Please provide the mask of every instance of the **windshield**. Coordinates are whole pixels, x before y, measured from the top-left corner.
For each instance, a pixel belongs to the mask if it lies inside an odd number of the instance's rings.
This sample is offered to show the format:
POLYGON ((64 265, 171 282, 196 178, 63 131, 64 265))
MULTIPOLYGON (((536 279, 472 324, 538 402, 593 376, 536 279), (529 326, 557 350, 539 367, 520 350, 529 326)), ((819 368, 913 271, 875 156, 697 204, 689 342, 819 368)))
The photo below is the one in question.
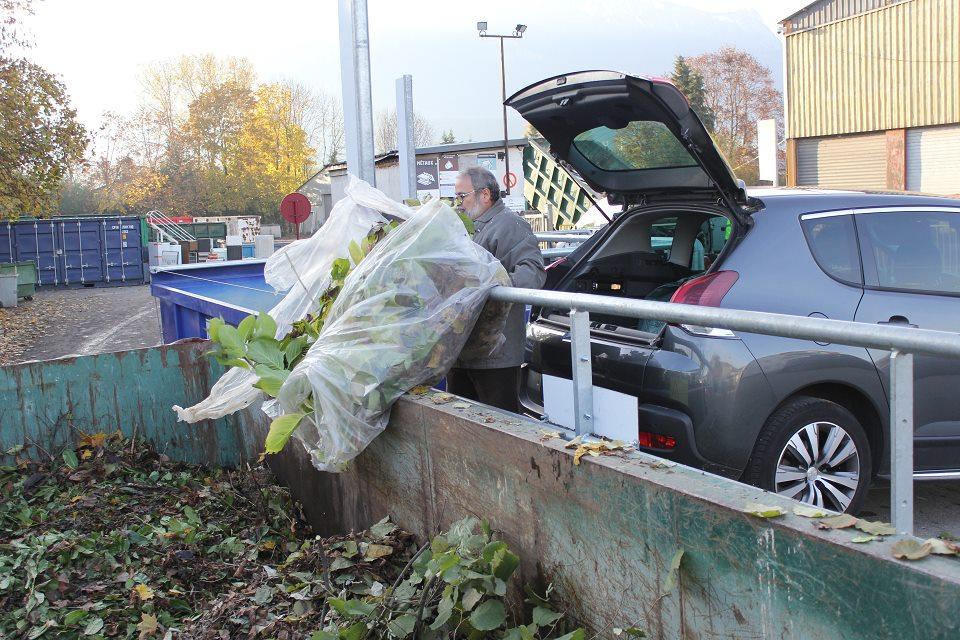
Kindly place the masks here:
POLYGON ((597 127, 581 133, 574 138, 573 143, 579 153, 597 168, 607 171, 631 171, 636 170, 696 167, 697 163, 668 128, 663 123, 655 121, 633 121, 621 129, 612 129, 605 126, 597 127))

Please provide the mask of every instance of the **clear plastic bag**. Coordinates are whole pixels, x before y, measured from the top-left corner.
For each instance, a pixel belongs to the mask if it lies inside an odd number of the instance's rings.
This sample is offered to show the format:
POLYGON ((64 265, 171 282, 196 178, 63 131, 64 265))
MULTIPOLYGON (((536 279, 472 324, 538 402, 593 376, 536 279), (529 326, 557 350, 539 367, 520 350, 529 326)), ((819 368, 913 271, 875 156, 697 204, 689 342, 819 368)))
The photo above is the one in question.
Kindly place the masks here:
MULTIPOLYGON (((472 241, 458 215, 448 205, 436 200, 421 207, 409 219, 382 239, 348 276, 319 337, 282 385, 277 400, 282 413, 299 412, 304 401, 311 402, 314 411, 301 421, 293 436, 304 444, 316 469, 338 472, 385 429, 393 402, 411 387, 439 380, 450 368, 468 340, 492 286, 510 284, 509 276, 495 257, 472 241)), ((488 320, 502 333, 505 315, 488 320)), ((480 348, 494 348, 489 342, 480 348)))
MULTIPOLYGON (((272 255, 265 264, 264 275, 267 282, 277 291, 287 291, 286 296, 268 313, 276 320, 278 338, 289 332, 293 322, 303 319, 313 309, 319 295, 329 287, 331 266, 336 258, 347 258, 350 241, 361 241, 373 227, 387 221, 385 215, 404 220, 412 214, 412 209, 390 199, 381 192, 362 181, 351 176, 345 197, 335 205, 328 220, 313 236, 287 245, 272 255)), ((216 419, 245 408, 265 398, 264 394, 252 386, 257 380, 257 375, 247 369, 231 368, 215 383, 206 399, 191 407, 173 407, 180 421, 192 423, 207 419, 216 419)))

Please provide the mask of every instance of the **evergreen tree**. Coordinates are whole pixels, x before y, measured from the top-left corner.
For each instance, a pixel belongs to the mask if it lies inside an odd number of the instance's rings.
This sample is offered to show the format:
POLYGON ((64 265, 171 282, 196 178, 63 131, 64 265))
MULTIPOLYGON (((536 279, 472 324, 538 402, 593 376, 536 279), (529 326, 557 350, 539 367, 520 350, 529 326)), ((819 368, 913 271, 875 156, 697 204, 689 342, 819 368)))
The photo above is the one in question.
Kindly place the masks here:
POLYGON ((456 142, 456 138, 452 130, 452 129, 442 133, 440 142, 443 144, 451 144, 456 142))
POLYGON ((691 68, 683 56, 677 56, 671 80, 686 97, 695 113, 699 116, 708 131, 713 133, 716 122, 715 114, 708 104, 706 97, 705 79, 698 71, 691 68))

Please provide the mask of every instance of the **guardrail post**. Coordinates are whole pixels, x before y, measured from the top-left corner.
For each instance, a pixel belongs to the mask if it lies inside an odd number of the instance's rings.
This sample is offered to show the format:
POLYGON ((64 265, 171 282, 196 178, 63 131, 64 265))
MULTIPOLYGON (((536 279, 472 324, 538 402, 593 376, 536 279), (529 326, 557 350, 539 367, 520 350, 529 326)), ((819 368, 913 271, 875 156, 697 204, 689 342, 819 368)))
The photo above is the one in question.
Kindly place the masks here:
POLYGON ((579 436, 589 436, 593 431, 593 417, 594 413, 592 387, 592 369, 590 339, 590 327, 589 312, 575 309, 570 311, 572 374, 574 393, 575 432, 579 436))
POLYGON ((891 514, 893 527, 900 533, 913 535, 914 502, 913 498, 914 396, 914 379, 913 354, 892 350, 890 358, 890 410, 891 454, 891 514))

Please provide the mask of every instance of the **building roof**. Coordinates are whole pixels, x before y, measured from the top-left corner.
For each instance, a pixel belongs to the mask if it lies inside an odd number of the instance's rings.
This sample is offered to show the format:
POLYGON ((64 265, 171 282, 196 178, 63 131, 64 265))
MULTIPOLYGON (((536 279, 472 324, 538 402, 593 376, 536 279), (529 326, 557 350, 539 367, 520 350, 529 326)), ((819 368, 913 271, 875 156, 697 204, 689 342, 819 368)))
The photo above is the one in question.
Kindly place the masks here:
MULTIPOLYGON (((503 140, 491 141, 456 143, 416 148, 416 156, 488 150, 495 151, 504 147, 503 140)), ((381 166, 399 160, 399 151, 391 150, 384 153, 376 155, 374 159, 375 166, 381 166)), ((342 171, 346 169, 346 162, 327 164, 320 172, 342 171)), ((528 142, 527 138, 508 139, 507 146, 514 147, 526 146, 528 142)))
POLYGON ((914 0, 818 0, 807 5, 781 20, 780 24, 788 27, 784 30, 788 33, 812 28, 893 5, 914 0))

